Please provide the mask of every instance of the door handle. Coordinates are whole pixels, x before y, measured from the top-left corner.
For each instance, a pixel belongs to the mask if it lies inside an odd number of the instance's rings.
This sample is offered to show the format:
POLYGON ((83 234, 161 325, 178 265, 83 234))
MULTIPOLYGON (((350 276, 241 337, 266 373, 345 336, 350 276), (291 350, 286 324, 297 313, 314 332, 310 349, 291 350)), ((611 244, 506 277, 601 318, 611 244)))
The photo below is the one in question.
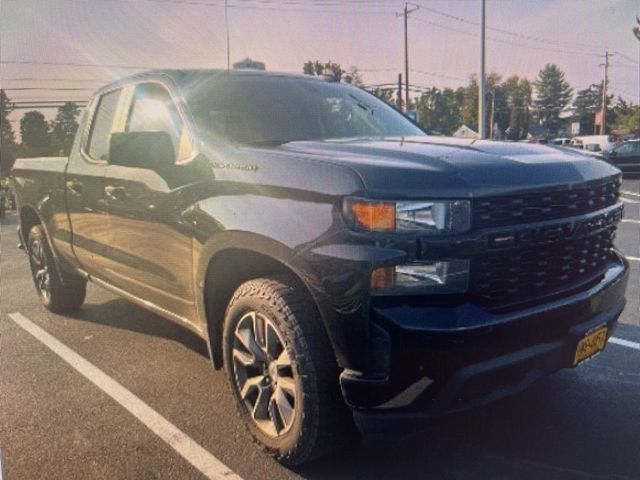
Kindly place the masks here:
POLYGON ((82 183, 76 180, 70 180, 66 182, 66 186, 67 188, 72 194, 77 195, 81 195, 83 191, 83 188, 82 183))
POLYGON ((107 185, 104 189, 106 196, 114 200, 123 200, 126 196, 125 188, 111 185, 107 185))

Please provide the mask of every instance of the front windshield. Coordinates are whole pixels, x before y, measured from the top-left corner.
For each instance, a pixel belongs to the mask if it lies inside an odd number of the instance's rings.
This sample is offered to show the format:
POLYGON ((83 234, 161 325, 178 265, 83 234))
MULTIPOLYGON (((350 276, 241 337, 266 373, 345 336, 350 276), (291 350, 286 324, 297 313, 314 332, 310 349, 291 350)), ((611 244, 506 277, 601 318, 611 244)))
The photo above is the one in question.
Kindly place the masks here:
POLYGON ((234 142, 244 144, 280 144, 297 140, 324 140, 354 138, 372 138, 424 135, 424 132, 399 113, 375 97, 355 87, 342 84, 288 77, 250 76, 230 76, 203 81, 189 91, 188 102, 201 128, 234 142))

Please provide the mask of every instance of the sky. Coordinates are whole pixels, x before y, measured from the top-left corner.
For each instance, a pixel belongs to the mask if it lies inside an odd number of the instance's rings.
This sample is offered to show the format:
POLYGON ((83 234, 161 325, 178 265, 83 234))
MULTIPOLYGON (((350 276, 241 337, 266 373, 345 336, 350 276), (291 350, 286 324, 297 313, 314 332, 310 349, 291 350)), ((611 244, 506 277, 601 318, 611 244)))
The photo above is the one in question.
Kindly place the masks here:
MULTIPOLYGON (((12 100, 86 100, 94 89, 114 79, 149 68, 170 67, 226 68, 227 56, 224 0, 0 0, 0 84, 12 100)), ((602 80, 605 51, 613 52, 609 72, 610 93, 640 104, 640 43, 631 32, 640 13, 640 1, 628 0, 486 0, 487 43, 486 70, 506 77, 516 74, 533 80, 546 63, 557 63, 576 92, 602 80)), ((229 43, 231 63, 247 57, 265 62, 268 70, 301 73, 305 60, 335 61, 345 67, 358 66, 365 84, 395 83, 404 66, 404 43, 402 11, 405 2, 386 0, 228 0, 229 43)), ((481 0, 416 0, 410 3, 409 37, 410 84, 420 86, 457 87, 466 84, 470 75, 479 73, 481 0)), ((23 111, 15 111, 10 116, 16 130, 23 111)), ((49 119, 56 111, 45 112, 49 119)))

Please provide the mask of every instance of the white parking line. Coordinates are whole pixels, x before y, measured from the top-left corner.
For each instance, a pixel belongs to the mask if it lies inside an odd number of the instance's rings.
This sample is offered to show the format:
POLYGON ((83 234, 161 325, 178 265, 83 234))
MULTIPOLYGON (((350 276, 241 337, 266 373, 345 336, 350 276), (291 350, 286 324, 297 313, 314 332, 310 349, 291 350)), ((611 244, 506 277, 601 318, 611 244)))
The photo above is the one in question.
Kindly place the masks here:
POLYGON ((631 199, 623 197, 622 196, 622 201, 626 203, 635 204, 640 204, 640 200, 631 199))
POLYGON ((640 224, 640 220, 632 219, 623 219, 622 222, 625 223, 629 223, 640 224))
POLYGON ((618 345, 626 347, 640 351, 640 343, 634 342, 619 338, 615 337, 610 337, 609 342, 618 345))
POLYGON ((625 257, 627 260, 636 261, 640 261, 640 257, 629 256, 625 256, 625 257))
POLYGON ((623 190, 621 190, 621 193, 626 195, 630 195, 640 197, 640 193, 636 193, 623 190))
POLYGON ((8 316, 18 325, 33 336, 52 351, 132 414, 180 455, 209 479, 243 480, 214 456, 127 389, 114 380, 88 361, 32 322, 20 313, 13 313, 8 316))

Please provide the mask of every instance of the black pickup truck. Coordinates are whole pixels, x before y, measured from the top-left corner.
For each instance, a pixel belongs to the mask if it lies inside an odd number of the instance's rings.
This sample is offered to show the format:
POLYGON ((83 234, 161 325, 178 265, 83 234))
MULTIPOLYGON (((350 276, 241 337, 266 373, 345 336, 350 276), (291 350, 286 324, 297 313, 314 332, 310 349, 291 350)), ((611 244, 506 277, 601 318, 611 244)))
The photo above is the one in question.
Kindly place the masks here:
POLYGON ((296 464, 314 458, 339 444, 346 426, 355 424, 369 442, 419 427, 424 419, 463 409, 518 392, 548 373, 576 365, 603 350, 624 306, 628 264, 612 245, 623 207, 619 199, 620 171, 611 165, 565 149, 529 144, 463 140, 429 136, 404 116, 362 89, 314 78, 258 71, 153 71, 127 78, 99 90, 84 113, 70 158, 18 159, 13 172, 22 240, 27 250, 36 288, 44 305, 56 314, 80 308, 88 280, 195 331, 206 339, 214 367, 225 368, 241 417, 260 445, 283 463, 296 464))

